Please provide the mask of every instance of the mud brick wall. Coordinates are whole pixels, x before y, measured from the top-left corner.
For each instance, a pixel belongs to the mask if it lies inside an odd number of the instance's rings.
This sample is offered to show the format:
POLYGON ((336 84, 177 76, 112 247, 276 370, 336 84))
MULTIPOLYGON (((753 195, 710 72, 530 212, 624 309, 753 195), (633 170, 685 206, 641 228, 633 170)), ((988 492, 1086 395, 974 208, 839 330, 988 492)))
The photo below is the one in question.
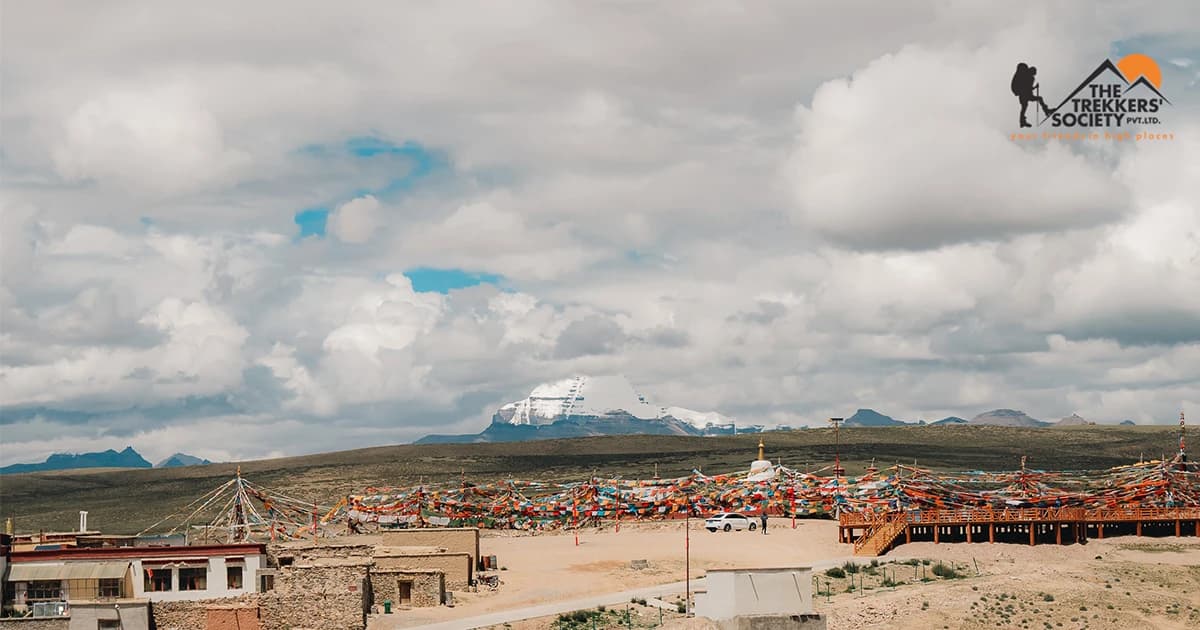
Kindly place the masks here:
POLYGON ((207 628, 208 608, 238 605, 256 608, 258 604, 258 596, 253 594, 230 598, 225 598, 189 601, 151 602, 150 610, 154 626, 157 630, 193 630, 207 628))
POLYGON ((403 547, 407 546, 422 547, 439 547, 453 553, 469 553, 472 561, 472 567, 477 564, 480 553, 480 531, 475 528, 417 528, 382 533, 383 547, 403 547))
POLYGON ((204 630, 261 630, 259 607, 256 605, 252 607, 237 607, 211 608, 207 610, 207 621, 204 630))
POLYGON ((446 588, 454 590, 465 590, 469 585, 472 573, 471 569, 472 559, 470 555, 465 553, 448 554, 376 555, 374 563, 377 571, 385 571, 404 570, 411 571, 432 570, 441 571, 445 576, 446 588))

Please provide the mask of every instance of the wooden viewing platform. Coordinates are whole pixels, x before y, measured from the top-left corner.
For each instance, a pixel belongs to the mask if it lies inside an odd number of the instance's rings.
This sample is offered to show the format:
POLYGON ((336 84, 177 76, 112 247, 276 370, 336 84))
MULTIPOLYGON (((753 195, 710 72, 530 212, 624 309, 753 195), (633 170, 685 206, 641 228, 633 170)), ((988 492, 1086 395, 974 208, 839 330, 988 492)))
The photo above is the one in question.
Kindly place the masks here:
POLYGON ((844 513, 839 516, 839 542, 853 543, 855 555, 878 556, 897 545, 916 541, 951 542, 1002 542, 1052 543, 1057 544, 1084 542, 1089 536, 1102 539, 1107 535, 1200 535, 1200 507, 1139 508, 1030 508, 1008 509, 979 508, 965 509, 917 509, 877 514, 844 513))

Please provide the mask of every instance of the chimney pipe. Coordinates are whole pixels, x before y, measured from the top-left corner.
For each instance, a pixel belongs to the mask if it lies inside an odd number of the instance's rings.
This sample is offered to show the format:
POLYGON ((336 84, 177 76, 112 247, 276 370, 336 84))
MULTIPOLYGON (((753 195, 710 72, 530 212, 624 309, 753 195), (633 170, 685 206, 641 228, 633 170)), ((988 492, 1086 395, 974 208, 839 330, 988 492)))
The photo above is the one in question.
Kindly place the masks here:
POLYGON ((83 533, 87 531, 87 519, 88 511, 79 511, 80 518, 79 525, 79 532, 83 533))

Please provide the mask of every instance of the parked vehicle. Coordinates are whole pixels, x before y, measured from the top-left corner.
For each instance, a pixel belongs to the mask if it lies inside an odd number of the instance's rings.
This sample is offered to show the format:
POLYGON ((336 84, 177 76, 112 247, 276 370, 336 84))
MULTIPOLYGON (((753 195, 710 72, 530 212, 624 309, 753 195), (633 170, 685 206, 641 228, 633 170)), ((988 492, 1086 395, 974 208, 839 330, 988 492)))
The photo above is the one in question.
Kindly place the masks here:
POLYGON ((756 528, 756 523, 745 515, 740 513, 719 513, 713 515, 706 519, 705 524, 705 528, 711 532, 715 532, 719 529, 728 532, 735 529, 740 530, 747 530, 754 531, 756 528))

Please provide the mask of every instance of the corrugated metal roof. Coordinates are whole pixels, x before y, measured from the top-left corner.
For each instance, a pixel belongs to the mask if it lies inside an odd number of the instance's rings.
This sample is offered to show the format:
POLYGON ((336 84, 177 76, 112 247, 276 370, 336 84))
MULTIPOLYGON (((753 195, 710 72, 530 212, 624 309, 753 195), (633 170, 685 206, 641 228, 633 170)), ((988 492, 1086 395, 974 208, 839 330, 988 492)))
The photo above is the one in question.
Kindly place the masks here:
POLYGON ((34 564, 18 563, 10 565, 8 581, 71 580, 104 579, 123 578, 129 567, 130 562, 76 562, 57 564, 34 564))

